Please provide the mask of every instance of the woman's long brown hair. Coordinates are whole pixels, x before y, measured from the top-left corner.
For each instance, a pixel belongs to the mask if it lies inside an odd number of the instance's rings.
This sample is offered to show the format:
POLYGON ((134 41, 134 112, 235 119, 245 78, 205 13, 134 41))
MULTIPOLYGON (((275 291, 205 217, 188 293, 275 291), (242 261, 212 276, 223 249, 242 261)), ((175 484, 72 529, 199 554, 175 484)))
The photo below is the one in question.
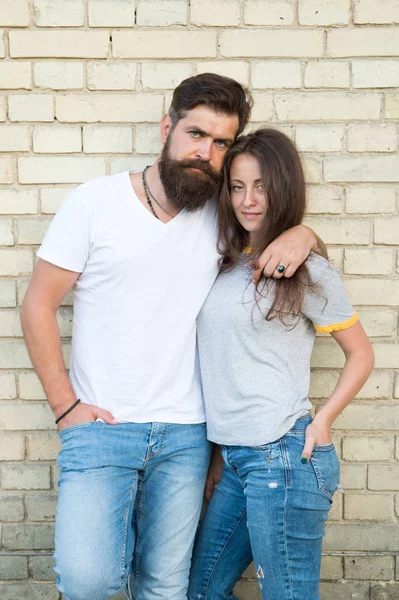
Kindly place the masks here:
MULTIPOLYGON (((236 219, 233 209, 230 194, 230 172, 234 159, 241 154, 251 155, 258 161, 267 204, 267 212, 261 228, 252 246, 252 256, 256 259, 272 241, 285 231, 301 223, 306 209, 306 185, 301 161, 294 143, 285 135, 277 130, 264 128, 239 138, 226 155, 224 166, 224 179, 219 202, 218 219, 218 248, 221 255, 220 268, 222 272, 232 270, 242 259, 242 252, 249 242, 249 234, 236 219)), ((305 262, 300 266, 292 277, 275 280, 262 277, 255 288, 255 299, 260 309, 259 301, 272 285, 274 293, 272 305, 265 316, 267 320, 278 318, 285 324, 284 317, 300 315, 306 288, 315 288, 305 262)))

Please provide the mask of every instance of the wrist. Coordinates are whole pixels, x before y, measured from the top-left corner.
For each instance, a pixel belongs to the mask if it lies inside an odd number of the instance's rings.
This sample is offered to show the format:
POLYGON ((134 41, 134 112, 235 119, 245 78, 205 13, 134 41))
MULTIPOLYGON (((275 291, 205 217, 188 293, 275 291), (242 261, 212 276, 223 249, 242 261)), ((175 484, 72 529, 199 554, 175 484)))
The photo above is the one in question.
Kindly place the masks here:
POLYGON ((323 428, 327 428, 330 429, 335 419, 323 408, 314 416, 313 423, 323 428))
POLYGON ((58 399, 57 402, 53 402, 49 399, 48 401, 56 419, 64 413, 71 406, 75 403, 77 399, 76 396, 72 395, 62 399, 63 400, 58 399))
POLYGON ((308 230, 309 242, 310 250, 316 252, 320 251, 319 250, 318 241, 318 237, 312 229, 306 226, 303 226, 308 230))
POLYGON ((62 413, 56 418, 55 423, 56 424, 57 424, 72 411, 76 408, 77 405, 81 402, 80 399, 78 399, 62 413))

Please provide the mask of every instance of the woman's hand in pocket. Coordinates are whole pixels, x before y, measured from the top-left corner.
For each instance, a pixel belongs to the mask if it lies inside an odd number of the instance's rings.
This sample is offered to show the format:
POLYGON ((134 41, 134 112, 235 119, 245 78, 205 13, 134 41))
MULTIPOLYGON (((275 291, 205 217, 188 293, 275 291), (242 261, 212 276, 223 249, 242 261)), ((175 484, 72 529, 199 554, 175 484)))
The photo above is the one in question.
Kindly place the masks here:
POLYGON ((314 447, 316 445, 326 445, 330 444, 332 440, 330 430, 330 425, 321 419, 317 420, 317 415, 314 420, 307 426, 305 434, 305 443, 301 458, 301 462, 305 464, 309 461, 314 447))

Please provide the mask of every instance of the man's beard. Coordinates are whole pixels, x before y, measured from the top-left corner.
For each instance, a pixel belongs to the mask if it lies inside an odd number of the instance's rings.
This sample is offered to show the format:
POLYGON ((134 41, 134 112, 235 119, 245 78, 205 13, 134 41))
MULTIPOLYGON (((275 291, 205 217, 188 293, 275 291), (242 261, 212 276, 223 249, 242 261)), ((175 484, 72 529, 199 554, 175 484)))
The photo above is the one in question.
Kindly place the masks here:
POLYGON ((170 134, 161 153, 161 158, 158 164, 159 175, 167 197, 179 211, 185 207, 188 212, 193 212, 204 207, 207 201, 214 197, 220 188, 222 180, 222 174, 217 172, 210 166, 208 162, 198 159, 175 160, 170 157, 170 134), (196 172, 191 169, 201 169, 201 172, 196 172))

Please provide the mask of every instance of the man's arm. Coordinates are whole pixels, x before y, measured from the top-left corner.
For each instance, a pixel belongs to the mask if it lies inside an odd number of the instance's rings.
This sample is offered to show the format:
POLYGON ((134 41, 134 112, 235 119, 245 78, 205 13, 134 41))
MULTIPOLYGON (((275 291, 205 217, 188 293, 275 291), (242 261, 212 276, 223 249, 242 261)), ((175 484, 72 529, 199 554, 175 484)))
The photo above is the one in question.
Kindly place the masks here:
MULTIPOLYGON (((56 266, 46 261, 39 259, 34 271, 21 308, 21 319, 25 340, 32 363, 38 375, 47 396, 49 404, 56 417, 60 416, 77 400, 68 377, 63 358, 61 342, 56 314, 62 300, 66 293, 72 288, 80 274, 56 266)), ((80 403, 66 416, 60 422, 59 429, 67 427, 81 422, 92 421, 99 417, 110 423, 116 422, 109 412, 91 405, 80 403)))
POLYGON ((258 267, 253 273, 253 281, 256 283, 260 278, 263 271, 265 277, 281 278, 283 276, 288 278, 292 276, 303 262, 308 258, 309 254, 312 250, 327 259, 327 250, 322 240, 317 236, 313 230, 304 225, 299 225, 286 231, 274 240, 265 250, 258 259, 258 267), (284 273, 280 273, 276 270, 278 265, 284 265, 284 273))

